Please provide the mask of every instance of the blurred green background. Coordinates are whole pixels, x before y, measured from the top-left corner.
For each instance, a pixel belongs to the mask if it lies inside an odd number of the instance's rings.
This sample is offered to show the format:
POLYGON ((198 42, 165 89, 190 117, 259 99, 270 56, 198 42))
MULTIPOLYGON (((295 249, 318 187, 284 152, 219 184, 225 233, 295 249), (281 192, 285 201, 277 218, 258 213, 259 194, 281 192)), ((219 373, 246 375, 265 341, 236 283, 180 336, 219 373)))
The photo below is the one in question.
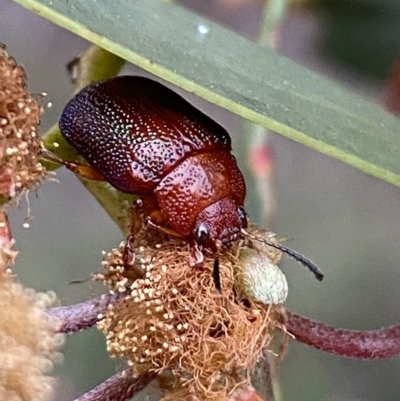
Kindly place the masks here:
MULTIPOLYGON (((400 284, 400 189, 367 175, 278 135, 272 135, 269 143, 274 155, 274 188, 277 206, 273 229, 281 236, 293 238, 290 246, 313 259, 325 273, 325 280, 319 284, 305 269, 286 258, 283 265, 289 284, 287 307, 291 310, 335 326, 358 329, 373 329, 393 324, 399 320, 400 284)), ((27 208, 25 204, 12 212, 12 223, 19 253, 16 270, 21 281, 26 285, 42 291, 54 290, 64 305, 87 299, 105 290, 89 281, 79 284, 67 284, 71 281, 87 278, 91 272, 101 269, 101 250, 113 248, 124 237, 71 173, 61 169, 56 176, 58 182, 46 182, 30 200, 34 219, 29 230, 22 227, 27 208)), ((375 102, 381 102, 387 77, 395 57, 400 57, 400 2, 396 0, 332 0, 313 3, 313 8, 296 7, 290 11, 280 30, 279 52, 312 69, 317 70, 375 102)), ((280 368, 282 399, 288 401, 398 401, 400 397, 400 363, 399 359, 368 362, 342 359, 293 342, 280 368)), ((0 41, 6 44, 11 55, 24 65, 29 77, 29 87, 33 93, 47 92, 53 105, 45 114, 41 127, 43 131, 56 121, 70 94, 71 86, 65 65, 88 46, 85 41, 26 10, 9 0, 0 0, 0 41)), ((55 372, 59 379, 57 401, 72 400, 114 373, 119 365, 108 358, 101 333, 91 330, 68 337, 64 350, 65 361, 55 372)), ((262 0, 184 0, 182 4, 248 37, 256 39, 263 5, 262 0)), ((241 119, 192 96, 183 95, 227 128, 237 144, 240 139, 241 119)), ((255 205, 256 188, 248 188, 249 204, 255 205)), ((124 68, 125 73, 146 75, 143 71, 131 66, 124 68)), ((256 211, 248 209, 250 216, 256 216, 256 211)), ((239 160, 239 164, 244 167, 247 160, 239 160)))

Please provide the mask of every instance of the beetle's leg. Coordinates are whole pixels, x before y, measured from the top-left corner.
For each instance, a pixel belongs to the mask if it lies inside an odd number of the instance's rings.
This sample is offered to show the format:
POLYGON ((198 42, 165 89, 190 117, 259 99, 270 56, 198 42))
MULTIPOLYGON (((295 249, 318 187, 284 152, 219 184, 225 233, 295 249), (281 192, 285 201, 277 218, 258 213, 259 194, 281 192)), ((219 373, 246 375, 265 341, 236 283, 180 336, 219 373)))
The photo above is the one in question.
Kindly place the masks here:
POLYGON ((83 178, 91 180, 100 181, 105 181, 104 177, 99 173, 92 167, 88 165, 73 161, 66 161, 61 159, 47 150, 42 149, 41 156, 45 159, 63 165, 68 169, 83 178))
POLYGON ((123 249, 122 257, 122 261, 123 265, 125 271, 134 274, 136 278, 143 278, 145 273, 135 261, 136 259, 136 254, 134 246, 134 236, 129 234, 126 240, 125 245, 123 249))
POLYGON ((105 178, 92 167, 88 165, 82 164, 76 162, 64 161, 63 165, 68 169, 78 175, 79 177, 84 178, 89 180, 100 181, 105 181, 105 178))
POLYGON ((201 266, 204 260, 204 256, 198 245, 195 241, 191 241, 189 245, 190 245, 189 252, 189 264, 194 267, 197 266, 201 266))
POLYGON ((131 216, 130 231, 130 235, 133 236, 140 232, 140 231, 142 227, 142 214, 141 210, 143 205, 142 199, 138 198, 133 201, 132 206, 131 216))
POLYGON ((136 256, 134 248, 134 243, 135 235, 138 234, 141 229, 142 223, 142 217, 140 211, 141 206, 142 208, 142 202, 140 198, 134 200, 132 206, 131 220, 130 229, 130 233, 127 238, 123 254, 123 259, 124 265, 128 267, 133 265, 135 260, 135 256, 136 256))
MULTIPOLYGON (((195 241, 190 241, 189 258, 189 262, 190 266, 195 267, 202 267, 204 259, 204 256, 198 245, 195 241)), ((214 261, 213 266, 213 270, 212 274, 215 287, 218 293, 222 295, 222 292, 220 276, 219 262, 219 258, 218 253, 214 261)))
POLYGON ((148 218, 147 221, 147 222, 149 226, 158 230, 164 233, 174 237, 177 238, 184 238, 183 236, 174 230, 164 226, 159 225, 155 223, 150 219, 152 218, 148 218))
POLYGON ((156 196, 154 194, 150 195, 142 196, 142 204, 144 215, 148 217, 146 220, 149 226, 158 230, 161 232, 177 238, 182 238, 182 236, 174 230, 166 226, 167 223, 163 214, 160 209, 156 196))
POLYGON ((123 262, 125 267, 132 267, 135 261, 136 254, 134 248, 133 244, 134 242, 134 236, 135 235, 131 234, 126 238, 126 241, 122 257, 123 262))

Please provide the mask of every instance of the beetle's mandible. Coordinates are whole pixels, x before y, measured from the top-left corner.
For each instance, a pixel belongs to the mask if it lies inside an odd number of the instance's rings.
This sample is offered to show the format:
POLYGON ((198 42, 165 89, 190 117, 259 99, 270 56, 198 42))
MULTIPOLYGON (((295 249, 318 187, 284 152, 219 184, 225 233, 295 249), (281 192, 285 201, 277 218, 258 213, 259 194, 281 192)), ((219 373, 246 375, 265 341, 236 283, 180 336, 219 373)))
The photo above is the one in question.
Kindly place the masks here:
MULTIPOLYGON (((243 207, 246 193, 245 181, 231 152, 231 139, 226 130, 167 87, 149 79, 135 76, 122 76, 92 84, 81 91, 68 103, 63 112, 59 124, 63 136, 86 160, 94 171, 120 191, 136 194, 141 198, 144 212, 152 223, 167 232, 190 242, 192 259, 200 264, 204 250, 217 255, 220 248, 230 245, 242 235, 246 235, 247 218, 243 207)), ((323 275, 312 262, 288 248, 271 243, 270 245, 279 248, 307 266, 321 280, 323 275)), ((217 289, 220 290, 218 270, 218 256, 214 265, 214 277, 217 289)), ((73 163, 65 164, 74 171, 73 163)))

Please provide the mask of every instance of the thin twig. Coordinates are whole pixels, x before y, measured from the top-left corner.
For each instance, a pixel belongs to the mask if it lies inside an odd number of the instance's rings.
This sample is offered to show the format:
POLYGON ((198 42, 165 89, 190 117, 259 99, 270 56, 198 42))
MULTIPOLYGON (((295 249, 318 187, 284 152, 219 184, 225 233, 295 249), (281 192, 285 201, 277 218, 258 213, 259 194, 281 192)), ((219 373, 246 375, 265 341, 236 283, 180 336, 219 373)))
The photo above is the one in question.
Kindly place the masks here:
POLYGON ((55 307, 48 310, 48 315, 53 318, 59 321, 57 332, 62 333, 68 333, 77 332, 91 327, 96 324, 99 319, 99 315, 104 315, 109 305, 114 303, 120 296, 120 294, 106 294, 97 298, 73 305, 60 307, 55 307))
POLYGON ((137 378, 133 378, 132 372, 128 369, 113 376, 92 390, 78 398, 74 401, 125 401, 130 399, 150 383, 155 378, 156 374, 153 372, 144 374, 137 378))
POLYGON ((340 329, 317 322, 287 311, 288 320, 287 325, 288 332, 294 335, 297 340, 318 349, 331 353, 345 357, 361 359, 376 359, 391 358, 396 356, 400 356, 400 324, 377 330, 363 331, 340 329))

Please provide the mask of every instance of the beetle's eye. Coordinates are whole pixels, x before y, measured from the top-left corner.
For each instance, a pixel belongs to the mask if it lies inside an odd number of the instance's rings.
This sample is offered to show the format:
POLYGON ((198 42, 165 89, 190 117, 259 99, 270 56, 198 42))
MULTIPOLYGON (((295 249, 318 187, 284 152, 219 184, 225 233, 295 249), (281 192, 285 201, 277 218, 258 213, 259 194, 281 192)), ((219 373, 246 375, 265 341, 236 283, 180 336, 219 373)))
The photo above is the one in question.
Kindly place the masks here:
POLYGON ((238 208, 239 222, 242 228, 246 228, 248 224, 247 219, 247 214, 243 207, 240 207, 238 208))
POLYGON ((208 227, 203 223, 200 223, 196 230, 195 237, 196 235, 196 242, 198 242, 200 244, 204 244, 209 239, 210 235, 208 227))

